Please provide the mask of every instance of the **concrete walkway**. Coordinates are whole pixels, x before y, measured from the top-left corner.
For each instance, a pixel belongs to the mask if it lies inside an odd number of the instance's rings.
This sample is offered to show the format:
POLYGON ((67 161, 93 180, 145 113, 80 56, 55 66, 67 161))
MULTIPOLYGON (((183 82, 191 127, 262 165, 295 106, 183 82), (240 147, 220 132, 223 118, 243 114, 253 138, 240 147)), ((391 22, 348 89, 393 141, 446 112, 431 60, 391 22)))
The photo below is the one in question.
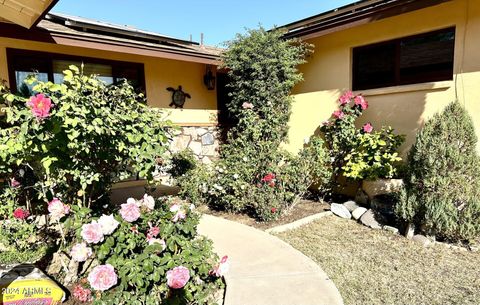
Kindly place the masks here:
POLYGON ((203 215, 198 229, 200 234, 207 236, 213 240, 215 249, 219 256, 228 255, 230 262, 230 270, 225 278, 227 286, 224 305, 342 305, 343 301, 336 287, 320 267, 310 259, 281 240, 269 234, 245 225, 208 215, 203 215))

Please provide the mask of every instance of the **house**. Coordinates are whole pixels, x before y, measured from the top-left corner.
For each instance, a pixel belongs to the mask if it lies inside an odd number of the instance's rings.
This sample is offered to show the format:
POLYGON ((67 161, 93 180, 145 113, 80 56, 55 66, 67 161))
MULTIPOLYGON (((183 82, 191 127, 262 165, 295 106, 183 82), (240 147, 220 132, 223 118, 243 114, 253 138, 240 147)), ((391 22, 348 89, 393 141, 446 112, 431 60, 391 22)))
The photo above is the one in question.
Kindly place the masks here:
POLYGON ((283 27, 287 29, 286 37, 296 37, 314 45, 314 53, 300 69, 306 79, 294 89, 295 101, 291 121, 289 150, 295 151, 302 147, 305 138, 317 132, 321 123, 329 118, 337 105, 336 101, 343 91, 353 89, 355 93, 364 95, 368 100, 370 107, 365 111, 360 123, 372 122, 373 126, 390 125, 398 132, 407 136, 403 150, 404 154, 413 142, 416 134, 426 120, 455 99, 464 105, 472 117, 480 138, 480 0, 364 0, 318 15, 294 22, 283 27))
POLYGON ((62 71, 72 64, 79 66, 83 63, 85 74, 98 74, 106 83, 113 83, 120 79, 128 79, 136 89, 145 93, 150 106, 165 109, 165 116, 181 128, 181 134, 175 138, 171 148, 179 151, 189 146, 204 163, 217 156, 218 138, 218 96, 224 96, 222 75, 216 73, 221 50, 195 42, 179 39, 126 26, 116 25, 78 17, 47 12, 58 1, 0 0, 0 79, 6 80, 12 91, 29 90, 23 83, 24 78, 33 71, 37 72, 40 79, 58 82, 62 80, 62 71), (189 96, 181 109, 172 103, 172 92, 169 88, 177 90, 180 86, 189 96))

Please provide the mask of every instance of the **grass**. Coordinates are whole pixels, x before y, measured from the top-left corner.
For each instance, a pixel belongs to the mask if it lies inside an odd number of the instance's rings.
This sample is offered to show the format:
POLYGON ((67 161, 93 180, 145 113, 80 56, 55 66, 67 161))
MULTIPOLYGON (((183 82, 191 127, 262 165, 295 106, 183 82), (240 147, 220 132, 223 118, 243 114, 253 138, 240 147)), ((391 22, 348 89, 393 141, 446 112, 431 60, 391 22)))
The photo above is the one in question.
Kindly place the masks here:
POLYGON ((334 217, 328 217, 296 230, 279 234, 278 236, 317 262, 335 283, 341 294, 346 305, 361 304, 418 304, 432 305, 461 304, 480 304, 480 252, 467 252, 449 249, 439 245, 429 248, 425 248, 401 236, 384 231, 372 230, 353 221, 334 217))

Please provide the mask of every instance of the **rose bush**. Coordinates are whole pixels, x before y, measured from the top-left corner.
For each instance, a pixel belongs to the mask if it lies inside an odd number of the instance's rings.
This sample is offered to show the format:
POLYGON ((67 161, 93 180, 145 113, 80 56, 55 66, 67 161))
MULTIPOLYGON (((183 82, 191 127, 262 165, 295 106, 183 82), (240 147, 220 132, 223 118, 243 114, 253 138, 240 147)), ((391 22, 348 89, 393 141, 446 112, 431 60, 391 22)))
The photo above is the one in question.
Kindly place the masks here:
POLYGON ((404 141, 404 136, 400 135, 396 135, 391 127, 382 127, 379 131, 375 131, 374 126, 370 123, 366 123, 360 128, 356 128, 356 120, 362 115, 364 110, 368 109, 368 103, 364 97, 360 95, 355 95, 350 91, 346 91, 339 99, 339 109, 334 111, 331 119, 323 123, 321 129, 330 152, 335 177, 334 182, 341 176, 356 180, 384 178, 391 178, 396 175, 397 170, 396 166, 401 159, 398 154, 397 150, 404 141))
POLYGON ((12 94, 4 87, 0 87, 1 101, 6 104, 7 115, 0 118, 3 129, 0 129, 0 174, 3 178, 0 193, 3 204, 0 208, 0 259, 2 263, 34 262, 43 257, 48 266, 49 275, 66 286, 73 285, 72 294, 78 301, 99 304, 212 304, 212 294, 221 284, 220 275, 212 272, 219 258, 212 252, 211 242, 197 235, 196 229, 199 219, 193 205, 167 198, 155 199, 146 193, 140 200, 131 198, 125 203, 110 202, 108 195, 112 184, 134 175, 152 182, 157 168, 157 160, 162 158, 168 147, 171 125, 163 120, 161 113, 146 106, 142 96, 135 93, 127 81, 118 85, 107 86, 95 76, 86 76, 74 66, 64 72, 64 82, 60 84, 39 81, 32 77, 28 81, 33 87, 33 96, 26 98, 12 94), (182 287, 168 285, 167 272, 181 266, 188 269, 189 278, 182 287), (53 259, 44 255, 54 252, 53 259))
POLYGON ((213 292, 221 286, 220 279, 228 269, 228 264, 225 258, 217 265, 218 258, 212 251, 211 243, 204 238, 198 237, 196 232, 199 216, 192 205, 175 198, 159 198, 152 208, 145 206, 145 198, 151 204, 151 196, 146 195, 140 201, 130 197, 127 204, 135 204, 139 209, 139 216, 134 220, 123 215, 121 209, 109 215, 93 216, 91 211, 86 211, 88 216, 82 215, 82 222, 73 214, 65 227, 68 232, 75 232, 70 252, 73 260, 78 264, 73 269, 86 271, 80 272, 76 288, 78 300, 91 298, 95 304, 135 304, 139 301, 143 304, 211 304, 213 292), (95 230, 89 230, 95 226, 95 230), (182 217, 177 216, 180 212, 182 217))
POLYGON ((269 220, 277 218, 285 209, 292 206, 304 195, 311 184, 316 180, 323 186, 325 176, 330 177, 329 164, 322 140, 318 139, 309 143, 296 157, 282 149, 282 144, 287 142, 288 124, 293 100, 290 93, 294 85, 302 80, 302 75, 297 71, 297 66, 305 62, 305 58, 310 52, 310 46, 297 40, 284 40, 282 31, 267 31, 260 29, 250 31, 245 35, 238 35, 234 41, 230 42, 227 50, 224 54, 224 66, 228 72, 231 101, 227 105, 229 116, 237 123, 228 131, 227 142, 220 147, 221 158, 208 168, 204 166, 192 166, 187 174, 179 176, 178 183, 183 188, 182 195, 195 202, 203 202, 216 209, 247 213, 260 220, 269 220))

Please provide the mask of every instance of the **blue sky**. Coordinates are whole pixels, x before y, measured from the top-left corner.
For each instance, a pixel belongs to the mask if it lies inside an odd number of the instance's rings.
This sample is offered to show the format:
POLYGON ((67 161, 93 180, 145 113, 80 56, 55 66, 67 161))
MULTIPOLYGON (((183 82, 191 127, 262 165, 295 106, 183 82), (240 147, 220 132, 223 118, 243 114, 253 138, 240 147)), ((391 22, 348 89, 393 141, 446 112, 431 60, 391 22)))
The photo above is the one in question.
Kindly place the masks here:
POLYGON ((260 24, 266 28, 270 28, 275 25, 282 25, 332 9, 353 2, 352 0, 203 0, 179 0, 175 1, 155 0, 60 0, 52 11, 125 25, 129 25, 141 29, 154 31, 166 35, 189 40, 190 33, 195 41, 200 41, 200 33, 205 33, 205 43, 211 45, 221 45, 222 42, 233 38, 235 33, 243 32, 245 28, 255 28, 260 24))

